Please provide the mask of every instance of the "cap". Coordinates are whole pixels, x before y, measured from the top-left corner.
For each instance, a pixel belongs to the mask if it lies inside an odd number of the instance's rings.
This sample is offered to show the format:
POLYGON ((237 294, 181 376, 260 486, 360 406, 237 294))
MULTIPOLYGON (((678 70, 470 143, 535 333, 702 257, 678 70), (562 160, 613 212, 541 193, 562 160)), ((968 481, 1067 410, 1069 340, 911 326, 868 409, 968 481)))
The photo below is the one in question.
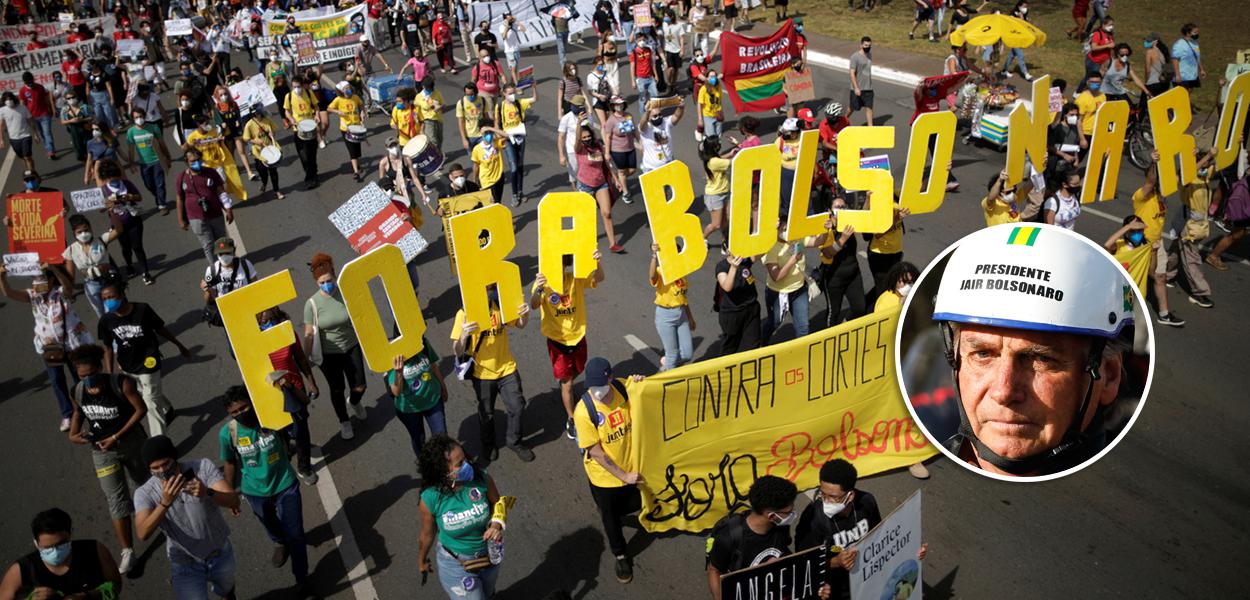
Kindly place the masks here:
POLYGON ((810 126, 817 120, 811 108, 805 108, 800 109, 797 113, 798 117, 810 126))
POLYGON ((593 357, 587 362, 584 370, 585 376, 585 384, 589 387, 596 387, 608 385, 611 379, 612 373, 611 365, 607 359, 602 357, 593 357))
POLYGON ((570 99, 570 103, 575 106, 581 107, 585 106, 585 97, 581 95, 577 95, 570 99))
POLYGON ((783 131, 796 131, 799 129, 798 120, 795 118, 786 118, 782 124, 780 129, 783 131))
POLYGON ((619 105, 617 104, 623 105, 627 104, 625 99, 619 95, 612 95, 609 102, 613 105, 619 105))
POLYGON ((213 245, 215 254, 232 253, 236 251, 236 246, 234 241, 228 236, 223 236, 215 241, 213 245))

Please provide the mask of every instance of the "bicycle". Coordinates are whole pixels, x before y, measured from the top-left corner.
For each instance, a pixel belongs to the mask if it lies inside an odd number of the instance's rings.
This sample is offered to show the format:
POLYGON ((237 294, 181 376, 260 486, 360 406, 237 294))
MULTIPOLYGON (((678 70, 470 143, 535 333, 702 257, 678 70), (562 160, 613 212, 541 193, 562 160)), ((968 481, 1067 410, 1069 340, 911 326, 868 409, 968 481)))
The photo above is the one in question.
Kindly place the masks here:
POLYGON ((1128 158, 1132 164, 1143 171, 1147 170, 1152 164, 1151 154, 1155 148, 1154 137, 1152 132, 1144 97, 1137 103, 1130 102, 1129 119, 1126 132, 1125 141, 1128 158))

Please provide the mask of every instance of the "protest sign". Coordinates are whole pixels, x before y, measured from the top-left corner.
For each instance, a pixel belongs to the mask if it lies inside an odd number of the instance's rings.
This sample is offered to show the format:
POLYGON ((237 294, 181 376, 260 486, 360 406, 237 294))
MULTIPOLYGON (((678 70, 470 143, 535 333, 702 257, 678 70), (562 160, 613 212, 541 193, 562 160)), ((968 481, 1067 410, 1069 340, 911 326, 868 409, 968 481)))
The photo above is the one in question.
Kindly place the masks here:
POLYGON ((889 155, 884 155, 863 156, 860 160, 860 165, 862 169, 879 169, 889 171, 890 169, 890 164, 889 155))
POLYGON ((58 14, 58 21, 63 24, 73 23, 74 17, 72 13, 62 12, 58 14))
POLYGON ((16 43, 26 41, 32 32, 37 34, 39 38, 49 44, 50 39, 83 25, 92 30, 98 25, 102 26, 105 36, 111 36, 116 29, 116 19, 111 16, 106 18, 101 17, 73 20, 71 15, 71 21, 67 22, 59 17, 57 22, 45 22, 0 26, 0 41, 8 41, 16 43))
POLYGON ((71 203, 77 212, 82 213, 101 210, 105 208, 105 203, 103 191, 98 187, 93 187, 83 190, 71 191, 70 195, 71 203))
POLYGON ((721 37, 723 75, 727 91, 737 113, 752 112, 779 108, 785 105, 784 86, 785 76, 793 57, 797 55, 797 35, 792 22, 787 20, 777 31, 766 37, 749 37, 726 31, 721 37))
MULTIPOLYGON (((296 13, 296 23, 300 34, 308 34, 311 38, 312 53, 305 49, 297 62, 297 66, 309 66, 327 62, 335 62, 353 58, 361 40, 366 39, 373 41, 366 17, 367 4, 360 5, 330 14, 308 13, 296 13)), ((263 20, 263 35, 256 40, 258 57, 264 59, 287 54, 282 48, 284 39, 291 46, 290 53, 298 53, 296 43, 299 37, 287 35, 285 16, 277 13, 267 13, 263 20)))
POLYGON ((694 32, 700 34, 708 34, 716 30, 717 21, 715 16, 705 11, 704 16, 696 19, 693 15, 695 11, 691 8, 694 32))
POLYGON ((1048 109, 1051 114, 1061 113, 1064 102, 1062 91, 1059 87, 1050 87, 1048 94, 1048 109))
POLYGON ((253 106, 258 103, 265 106, 274 105, 277 101, 272 89, 268 84, 263 74, 258 73, 238 83, 229 86, 230 93, 238 106, 243 116, 249 115, 253 106))
POLYGON ((428 243, 410 223, 403 219, 403 213, 391 202, 391 194, 383 190, 375 183, 369 183, 328 216, 330 220, 357 252, 362 255, 384 244, 393 244, 402 249, 405 261, 409 261, 427 248, 428 243))
POLYGON ((92 40, 79 42, 23 52, 5 57, 0 62, 0 91, 16 91, 24 85, 21 78, 23 73, 29 71, 35 78, 36 82, 50 88, 52 83, 52 74, 60 69, 63 51, 73 50, 84 62, 97 56, 97 50, 92 40))
POLYGON ((801 71, 795 71, 789 68, 785 73, 784 91, 788 101, 792 104, 813 100, 815 97, 811 71, 810 68, 805 68, 801 71))
POLYGON ((116 54, 121 57, 136 59, 144 54, 146 50, 143 39, 123 39, 116 41, 116 54))
POLYGON ((519 69, 517 75, 517 82, 516 86, 519 91, 523 91, 533 86, 535 82, 534 75, 534 66, 530 65, 519 69))
POLYGON ((684 96, 679 96, 675 95, 666 97, 650 99, 647 104, 647 110, 657 109, 661 109, 679 106, 683 104, 684 100, 684 96))
POLYGON ((63 200, 61 192, 34 192, 11 195, 8 197, 6 214, 11 220, 8 231, 10 253, 36 252, 42 261, 55 264, 63 263, 62 251, 66 248, 64 222, 61 212, 63 208, 63 200))
POLYGON ((651 11, 650 4, 645 3, 634 5, 631 9, 634 21, 634 27, 639 28, 653 27, 654 23, 651 11))
POLYGON ((777 598, 786 598, 792 600, 813 600, 819 597, 819 590, 825 581, 826 558, 827 550, 823 547, 816 547, 772 560, 757 566, 721 575, 721 600, 730 600, 777 598))
MULTIPOLYGON (((747 506, 747 491, 757 477, 767 474, 789 479, 803 489, 817 486, 820 465, 836 457, 855 463, 861 477, 921 461, 937 452, 912 420, 903 401, 894 369, 894 346, 899 310, 879 312, 794 340, 665 371, 628 384, 632 422, 631 464, 622 468, 639 472, 648 483, 642 490, 644 511, 638 520, 650 532, 677 530, 696 532, 712 526, 722 516, 747 506)), ((763 278, 762 265, 747 270, 763 278)))
POLYGON ((452 275, 456 273, 455 260, 455 250, 452 238, 449 234, 450 230, 449 222, 451 217, 477 209, 494 202, 489 190, 484 190, 467 194, 439 199, 438 202, 440 209, 452 275))
POLYGON ((189 36, 193 34, 193 25, 191 19, 186 18, 180 19, 169 19, 164 22, 165 34, 170 37, 189 36))
POLYGON ((40 260, 38 253, 32 252, 8 254, 3 256, 3 263, 8 275, 17 276, 34 277, 40 275, 42 271, 39 266, 40 260))
POLYGON ((293 44, 295 48, 297 61, 301 64, 304 64, 317 61, 317 52, 313 44, 313 40, 311 34, 300 34, 293 36, 293 44))
POLYGON ((918 489, 911 497, 853 546, 858 550, 855 563, 849 572, 851 600, 922 600, 922 589, 921 564, 917 556, 922 544, 921 521, 921 493, 918 489))
POLYGON ((504 14, 512 14, 516 23, 523 26, 524 30, 519 26, 516 31, 516 38, 518 46, 523 49, 531 48, 545 44, 554 44, 556 38, 552 19, 553 15, 577 15, 568 21, 568 30, 572 36, 592 27, 591 17, 594 13, 597 0, 509 0, 511 1, 475 2, 470 4, 472 23, 484 21, 491 23, 491 30, 498 33, 498 25, 503 19, 504 14))

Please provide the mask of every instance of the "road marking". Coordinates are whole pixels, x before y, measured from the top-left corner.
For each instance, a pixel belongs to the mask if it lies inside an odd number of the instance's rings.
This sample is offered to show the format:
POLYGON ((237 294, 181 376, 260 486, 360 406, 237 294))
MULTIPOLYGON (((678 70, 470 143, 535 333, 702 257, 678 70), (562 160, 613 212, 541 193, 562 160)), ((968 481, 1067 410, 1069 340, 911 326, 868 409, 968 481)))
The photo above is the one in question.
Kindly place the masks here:
POLYGON ((654 365, 658 368, 660 367, 661 358, 659 354, 648 345, 632 334, 626 334, 624 338, 627 343, 646 358, 654 365))
POLYGON ((0 166, 0 182, 7 182, 9 179, 9 174, 16 160, 16 153, 11 147, 6 155, 2 166, 0 166))
POLYGON ((375 600, 379 597, 375 589, 366 564, 361 555, 328 466, 325 462, 320 447, 314 446, 310 453, 313 468, 319 477, 316 486, 319 497, 329 519, 329 524, 334 535, 334 541, 342 561, 347 568, 347 574, 356 600, 375 600))

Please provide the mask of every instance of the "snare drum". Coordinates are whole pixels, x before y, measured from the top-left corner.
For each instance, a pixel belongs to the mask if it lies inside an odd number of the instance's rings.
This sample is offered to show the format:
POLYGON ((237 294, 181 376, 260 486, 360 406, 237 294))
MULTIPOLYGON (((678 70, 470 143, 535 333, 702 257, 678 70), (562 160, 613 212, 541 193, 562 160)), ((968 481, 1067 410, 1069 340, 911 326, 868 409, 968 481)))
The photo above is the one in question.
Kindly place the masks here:
POLYGON ((444 156, 438 148, 429 143, 427 136, 419 134, 404 145, 403 154, 411 160, 415 169, 425 178, 438 172, 444 162, 444 156))
POLYGON ((273 145, 264 147, 260 151, 261 159, 268 165, 276 165, 281 159, 281 151, 279 146, 273 145))
POLYGON ((316 139, 316 133, 317 125, 314 120, 310 119, 299 121, 297 125, 297 138, 304 140, 311 140, 316 139))
POLYGON ((367 130, 365 126, 361 125, 349 125, 344 133, 344 137, 348 142, 359 143, 364 142, 367 135, 367 130))

